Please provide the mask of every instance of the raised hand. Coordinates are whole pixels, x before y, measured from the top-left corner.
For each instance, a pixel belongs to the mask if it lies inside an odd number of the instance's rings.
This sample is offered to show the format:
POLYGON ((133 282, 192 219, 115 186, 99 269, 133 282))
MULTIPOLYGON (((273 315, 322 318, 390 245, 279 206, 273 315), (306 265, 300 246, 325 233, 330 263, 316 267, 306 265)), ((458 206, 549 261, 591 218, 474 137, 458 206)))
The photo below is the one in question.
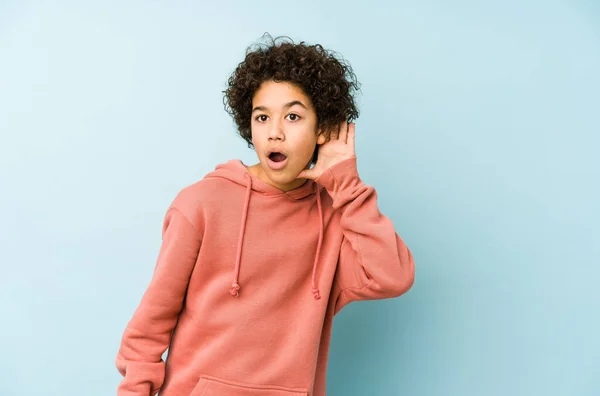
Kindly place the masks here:
POLYGON ((343 121, 337 129, 331 132, 329 140, 319 146, 318 154, 318 158, 313 168, 302 171, 297 178, 316 180, 329 168, 344 160, 351 158, 355 156, 355 124, 343 121))

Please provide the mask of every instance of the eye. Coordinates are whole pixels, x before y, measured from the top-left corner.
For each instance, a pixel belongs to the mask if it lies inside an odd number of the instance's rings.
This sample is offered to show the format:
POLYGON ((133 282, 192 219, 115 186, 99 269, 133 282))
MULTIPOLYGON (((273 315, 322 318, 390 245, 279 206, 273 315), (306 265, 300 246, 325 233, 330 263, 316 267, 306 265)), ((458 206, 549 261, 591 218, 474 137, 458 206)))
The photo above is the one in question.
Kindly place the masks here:
POLYGON ((262 114, 255 117, 255 119, 256 121, 261 122, 266 122, 268 118, 266 115, 262 114))
POLYGON ((290 114, 287 116, 290 117, 290 121, 298 121, 300 118, 300 116, 294 113, 290 114))

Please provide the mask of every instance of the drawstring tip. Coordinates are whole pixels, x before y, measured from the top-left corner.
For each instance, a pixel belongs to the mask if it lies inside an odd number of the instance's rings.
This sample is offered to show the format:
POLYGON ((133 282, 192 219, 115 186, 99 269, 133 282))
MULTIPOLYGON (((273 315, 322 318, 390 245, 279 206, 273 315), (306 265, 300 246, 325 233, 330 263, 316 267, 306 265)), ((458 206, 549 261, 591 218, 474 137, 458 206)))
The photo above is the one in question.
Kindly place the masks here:
POLYGON ((312 292, 314 296, 315 300, 319 300, 321 298, 319 290, 315 288, 316 289, 312 289, 312 292))
POLYGON ((234 283, 231 288, 230 290, 230 294, 235 297, 237 297, 239 296, 239 292, 240 288, 239 284, 235 283, 234 283))

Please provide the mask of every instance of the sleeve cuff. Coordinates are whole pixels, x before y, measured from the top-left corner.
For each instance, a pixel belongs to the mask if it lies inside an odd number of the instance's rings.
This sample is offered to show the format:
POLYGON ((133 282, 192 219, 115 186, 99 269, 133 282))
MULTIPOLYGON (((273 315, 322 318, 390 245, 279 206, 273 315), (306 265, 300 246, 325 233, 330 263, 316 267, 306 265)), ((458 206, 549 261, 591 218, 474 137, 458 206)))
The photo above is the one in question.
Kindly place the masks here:
POLYGON ((356 157, 352 157, 344 160, 324 171, 322 175, 315 181, 324 187, 331 196, 333 200, 333 208, 336 209, 342 206, 352 200, 355 193, 364 184, 360 179, 358 174, 356 157))

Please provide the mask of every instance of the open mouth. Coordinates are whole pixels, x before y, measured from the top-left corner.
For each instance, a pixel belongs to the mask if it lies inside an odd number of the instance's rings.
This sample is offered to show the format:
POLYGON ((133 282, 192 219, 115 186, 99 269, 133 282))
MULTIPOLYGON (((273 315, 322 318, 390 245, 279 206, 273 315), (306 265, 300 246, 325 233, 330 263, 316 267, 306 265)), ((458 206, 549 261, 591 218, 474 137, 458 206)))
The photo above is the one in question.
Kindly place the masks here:
POLYGON ((268 159, 267 164, 270 169, 274 171, 279 171, 285 168, 287 161, 287 155, 286 155, 279 151, 269 151, 267 157, 268 159))
POLYGON ((287 156, 282 153, 278 152, 271 152, 268 156, 269 159, 274 162, 277 163, 285 161, 287 158, 287 156))

